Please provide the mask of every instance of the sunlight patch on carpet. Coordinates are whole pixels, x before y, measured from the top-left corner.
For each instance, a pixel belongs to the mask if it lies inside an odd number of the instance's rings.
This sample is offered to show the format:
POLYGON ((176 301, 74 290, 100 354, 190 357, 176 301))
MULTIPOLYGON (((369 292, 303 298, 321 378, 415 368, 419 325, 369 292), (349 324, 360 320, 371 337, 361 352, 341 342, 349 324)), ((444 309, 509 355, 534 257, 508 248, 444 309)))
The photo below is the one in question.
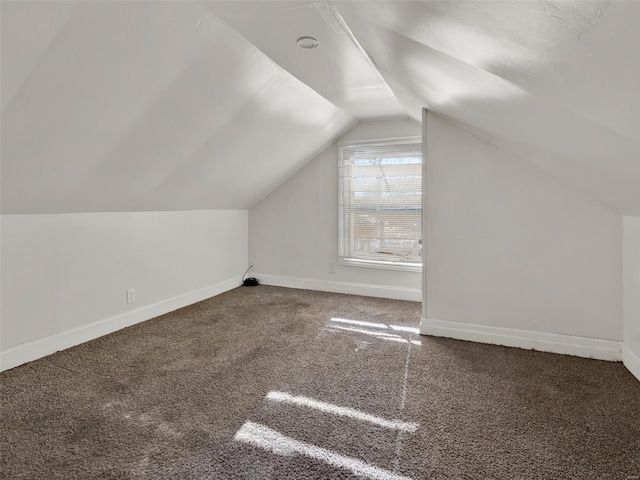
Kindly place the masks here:
POLYGON ((384 329, 388 329, 410 333, 419 334, 419 329, 415 327, 402 326, 398 325, 388 325, 384 323, 376 322, 370 322, 358 320, 339 318, 334 317, 330 319, 332 322, 343 323, 373 328, 384 329))
POLYGON ((291 456, 298 454, 329 464, 335 467, 342 468, 350 471, 354 474, 376 480, 412 480, 412 479, 372 465, 352 457, 345 456, 329 450, 304 442, 293 439, 263 425, 248 421, 235 433, 234 440, 258 447, 278 455, 291 456))
POLYGON ((266 394, 266 399, 273 401, 311 408, 326 413, 334 414, 338 416, 347 417, 374 424, 386 428, 414 433, 418 428, 420 424, 412 422, 405 422, 398 420, 390 420, 347 407, 343 407, 303 396, 294 396, 284 392, 273 391, 266 394))
POLYGON ((410 343, 419 346, 423 343, 418 340, 407 339, 396 333, 390 333, 381 331, 380 329, 390 329, 397 332, 409 333, 409 336, 419 332, 417 328, 393 325, 386 326, 387 324, 367 322, 337 318, 332 318, 331 321, 351 325, 358 325, 359 327, 328 324, 323 330, 332 332, 345 331, 364 334, 376 337, 383 340, 394 341, 400 343, 410 343), (368 329, 364 327, 370 327, 374 329, 368 329))

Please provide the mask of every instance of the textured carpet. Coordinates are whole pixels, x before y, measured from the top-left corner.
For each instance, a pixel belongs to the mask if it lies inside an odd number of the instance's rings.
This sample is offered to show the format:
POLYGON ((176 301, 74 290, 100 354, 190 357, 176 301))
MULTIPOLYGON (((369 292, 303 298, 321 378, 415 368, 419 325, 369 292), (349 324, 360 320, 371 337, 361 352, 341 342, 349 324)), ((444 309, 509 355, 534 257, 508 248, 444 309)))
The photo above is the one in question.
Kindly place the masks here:
POLYGON ((640 474, 640 384, 621 364, 416 335, 421 304, 408 302, 261 286, 239 288, 208 300, 0 374, 1 396, 1 477, 40 479, 138 478, 289 479, 377 478, 384 479, 637 479, 640 474))

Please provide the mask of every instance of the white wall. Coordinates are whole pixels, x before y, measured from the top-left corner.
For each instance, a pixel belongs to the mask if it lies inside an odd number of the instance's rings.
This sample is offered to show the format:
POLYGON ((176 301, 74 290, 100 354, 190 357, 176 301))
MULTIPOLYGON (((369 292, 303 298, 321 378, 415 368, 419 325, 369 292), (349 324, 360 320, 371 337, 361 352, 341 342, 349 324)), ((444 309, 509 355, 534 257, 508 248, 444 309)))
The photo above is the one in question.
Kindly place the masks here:
POLYGON ((640 217, 628 217, 623 218, 624 224, 623 251, 624 289, 623 355, 623 359, 627 367, 640 381, 640 217))
POLYGON ((519 336, 528 340, 513 345, 550 350, 549 343, 566 341, 581 344, 586 350, 565 352, 590 356, 589 347, 607 350, 600 358, 619 358, 619 342, 622 338, 622 223, 621 216, 518 158, 491 145, 432 113, 427 113, 427 134, 425 217, 426 230, 425 307, 422 332, 497 343, 509 344, 509 340, 495 337, 519 336), (588 339, 602 339, 606 342, 590 343, 588 339))
POLYGON ((33 355, 48 354, 51 346, 61 348, 154 316, 237 286, 247 263, 247 248, 248 211, 195 211, 106 213, 32 215, 2 215, 2 298, 0 327, 3 368, 8 368, 22 359, 30 360, 33 355), (126 304, 126 291, 135 287, 137 297, 134 303, 126 304))
MULTIPOLYGON (((398 298, 421 300, 421 273, 405 272, 337 265, 338 255, 338 150, 336 142, 321 153, 249 212, 249 260, 255 264, 255 272, 263 282, 285 286, 398 298), (333 264, 336 273, 329 272, 333 264)), ((338 141, 375 139, 421 135, 421 124, 409 119, 392 119, 359 123, 338 141)))

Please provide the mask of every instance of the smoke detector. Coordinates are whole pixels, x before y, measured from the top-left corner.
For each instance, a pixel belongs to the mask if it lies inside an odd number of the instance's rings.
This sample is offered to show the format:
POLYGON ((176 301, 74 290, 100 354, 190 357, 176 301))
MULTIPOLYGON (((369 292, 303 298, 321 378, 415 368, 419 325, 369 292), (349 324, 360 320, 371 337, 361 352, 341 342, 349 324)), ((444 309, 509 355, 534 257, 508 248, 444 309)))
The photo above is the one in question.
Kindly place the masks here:
POLYGON ((297 44, 302 48, 308 49, 312 49, 317 47, 319 43, 317 39, 313 37, 307 36, 303 36, 297 39, 297 44))

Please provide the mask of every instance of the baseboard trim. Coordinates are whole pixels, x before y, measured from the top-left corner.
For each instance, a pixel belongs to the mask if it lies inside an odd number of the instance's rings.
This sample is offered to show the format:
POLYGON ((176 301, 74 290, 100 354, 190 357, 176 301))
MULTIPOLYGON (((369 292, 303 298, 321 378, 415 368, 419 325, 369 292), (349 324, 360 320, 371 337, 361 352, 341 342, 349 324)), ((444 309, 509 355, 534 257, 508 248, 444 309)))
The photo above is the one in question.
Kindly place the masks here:
POLYGON ((334 282, 298 277, 293 277, 260 273, 255 273, 254 276, 260 279, 261 283, 268 285, 300 289, 314 290, 327 292, 357 295, 413 301, 422 302, 422 293, 420 289, 398 287, 372 284, 368 284, 345 282, 334 282))
POLYGON ((233 278, 159 302, 132 310, 79 327, 8 348, 0 352, 0 371, 6 370, 80 344, 178 309, 217 295, 237 287, 241 284, 240 278, 233 278))
POLYGON ((442 337, 527 349, 532 349, 547 352, 612 361, 622 361, 622 342, 568 335, 539 332, 440 320, 428 318, 422 318, 420 328, 420 334, 442 337))
POLYGON ((623 363, 628 370, 640 381, 640 356, 634 352, 626 345, 622 343, 622 359, 623 363))

